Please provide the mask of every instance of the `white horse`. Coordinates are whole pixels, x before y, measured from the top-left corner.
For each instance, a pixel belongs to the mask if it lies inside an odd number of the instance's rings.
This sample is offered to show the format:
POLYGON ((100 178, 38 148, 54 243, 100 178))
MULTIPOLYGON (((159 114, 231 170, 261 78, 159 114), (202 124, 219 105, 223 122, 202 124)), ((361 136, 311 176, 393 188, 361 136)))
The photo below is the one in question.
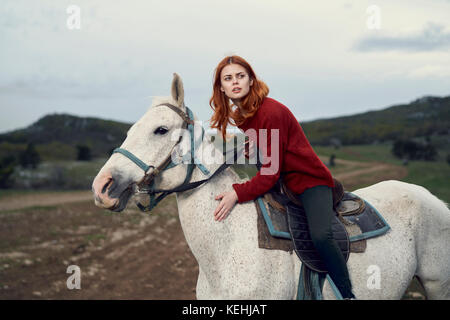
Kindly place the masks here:
MULTIPOLYGON (((207 182, 194 189, 176 193, 180 221, 187 242, 199 265, 199 272, 196 291, 197 299, 296 299, 301 263, 296 254, 278 250, 259 249, 258 245, 257 224, 257 212, 253 202, 235 205, 228 218, 221 222, 214 221, 213 212, 219 202, 213 197, 226 190, 230 190, 233 183, 243 182, 233 170, 228 168, 207 182)), ((450 299, 450 211, 445 203, 434 196, 423 187, 398 181, 386 181, 352 192, 369 201, 380 212, 391 228, 387 234, 368 240, 365 253, 351 253, 347 263, 355 295, 359 299, 400 299, 414 276, 419 277, 429 299, 450 299)), ((183 138, 179 144, 170 135, 182 126, 183 120, 177 113, 161 104, 172 104, 185 113, 183 84, 178 75, 174 74, 172 85, 172 96, 155 98, 152 105, 142 118, 131 127, 121 147, 131 152, 141 160, 156 167, 171 155, 175 156, 189 152, 190 140, 183 138)), ((96 205, 113 210, 122 210, 144 176, 144 171, 123 154, 114 153, 104 165, 93 182, 93 189, 96 205)), ((170 189, 182 184, 186 176, 187 164, 181 164, 158 174, 154 179, 155 186, 161 189, 170 189)), ((196 155, 212 174, 224 160, 221 152, 211 152, 215 147, 209 136, 205 136, 196 155)), ((324 299, 335 299, 330 285, 326 281, 323 292, 324 299)), ((190 181, 196 181, 206 178, 199 169, 195 168, 190 181)))

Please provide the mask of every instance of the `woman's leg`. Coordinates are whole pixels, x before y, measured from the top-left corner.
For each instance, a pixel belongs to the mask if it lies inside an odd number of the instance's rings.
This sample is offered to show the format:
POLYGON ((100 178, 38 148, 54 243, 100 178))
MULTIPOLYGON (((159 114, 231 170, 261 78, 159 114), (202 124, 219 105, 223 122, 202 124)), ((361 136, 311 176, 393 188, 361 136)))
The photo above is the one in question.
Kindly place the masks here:
POLYGON ((355 298, 351 290, 352 288, 345 259, 342 253, 333 237, 332 228, 332 220, 334 215, 331 188, 327 186, 316 186, 306 190, 299 196, 306 213, 311 238, 316 248, 324 262, 330 276, 342 294, 343 298, 355 298))

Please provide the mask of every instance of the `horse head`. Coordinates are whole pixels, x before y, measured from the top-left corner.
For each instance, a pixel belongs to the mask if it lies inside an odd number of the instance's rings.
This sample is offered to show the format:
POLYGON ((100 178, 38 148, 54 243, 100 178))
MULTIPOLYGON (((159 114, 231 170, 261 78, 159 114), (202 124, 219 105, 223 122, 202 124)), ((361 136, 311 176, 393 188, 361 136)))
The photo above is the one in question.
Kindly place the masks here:
POLYGON ((184 92, 182 80, 178 75, 174 74, 170 97, 158 97, 154 99, 150 108, 127 132, 127 136, 120 148, 116 149, 101 169, 93 181, 92 188, 96 205, 113 211, 123 211, 132 195, 136 193, 139 185, 151 182, 159 188, 169 189, 182 184, 186 173, 186 166, 175 166, 168 170, 159 172, 168 160, 177 163, 182 162, 182 157, 189 152, 191 143, 189 138, 185 134, 186 122, 193 121, 186 117, 187 109, 184 104, 184 92))

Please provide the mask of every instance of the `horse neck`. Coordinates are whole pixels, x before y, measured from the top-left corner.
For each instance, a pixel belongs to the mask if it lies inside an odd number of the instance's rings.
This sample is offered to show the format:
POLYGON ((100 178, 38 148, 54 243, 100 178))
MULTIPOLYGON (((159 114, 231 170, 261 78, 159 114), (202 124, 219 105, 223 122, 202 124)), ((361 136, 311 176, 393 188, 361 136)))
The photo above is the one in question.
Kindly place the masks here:
MULTIPOLYGON (((201 264, 202 258, 214 254, 220 255, 221 243, 231 243, 226 239, 232 239, 249 231, 247 225, 256 225, 256 210, 254 206, 247 207, 236 205, 233 209, 231 213, 224 222, 215 222, 213 213, 220 201, 215 200, 215 196, 223 192, 232 190, 232 184, 243 182, 235 172, 231 168, 227 168, 215 177, 202 185, 193 190, 177 193, 177 199, 180 221, 187 241, 199 264, 201 264), (247 211, 243 215, 241 211, 247 211), (254 210, 254 214, 249 211, 254 210)), ((203 150, 202 157, 197 156, 212 175, 220 166, 224 161, 222 152, 216 148, 213 156, 210 151, 212 142, 205 140, 202 142, 203 150)), ((205 176, 197 167, 192 174, 191 182, 205 179, 205 176)), ((206 260, 210 262, 210 258, 205 258, 206 260)))
MULTIPOLYGON (((214 145, 215 144, 208 139, 210 138, 205 138, 201 143, 196 152, 196 156, 200 161, 203 166, 207 168, 211 176, 225 161, 222 150, 217 149, 214 145), (214 150, 214 152, 210 151, 214 150)), ((207 185, 211 186, 220 179, 227 179, 225 180, 232 179, 228 182, 235 183, 242 182, 238 175, 234 171, 227 169, 221 173, 220 178, 211 180, 206 183, 207 185)), ((191 182, 202 180, 208 177, 196 166, 194 170, 191 178, 191 182)), ((231 188, 231 184, 229 187, 231 188)))

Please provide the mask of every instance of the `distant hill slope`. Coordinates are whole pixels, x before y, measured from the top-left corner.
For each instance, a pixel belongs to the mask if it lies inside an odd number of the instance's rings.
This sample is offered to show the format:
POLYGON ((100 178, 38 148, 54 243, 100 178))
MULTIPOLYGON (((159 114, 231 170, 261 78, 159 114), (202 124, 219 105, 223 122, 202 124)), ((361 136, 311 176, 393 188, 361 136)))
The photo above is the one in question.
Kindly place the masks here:
POLYGON ((380 141, 393 140, 397 138, 410 138, 438 134, 445 135, 450 133, 450 96, 444 97, 434 97, 428 96, 416 100, 408 104, 397 105, 376 111, 371 111, 359 114, 349 116, 326 119, 321 119, 313 121, 301 123, 306 135, 312 144, 326 145, 330 144, 330 139, 335 138, 339 139, 343 144, 365 144, 380 141))
POLYGON ((128 130, 131 124, 93 118, 83 118, 66 114, 54 114, 45 116, 26 128, 13 131, 8 133, 0 134, 0 145, 7 146, 14 144, 24 145, 32 141, 36 146, 49 145, 53 144, 55 149, 62 146, 68 146, 75 150, 77 145, 85 145, 91 148, 92 156, 105 156, 114 148, 119 146, 125 138, 128 130))
MULTIPOLYGON (((421 137, 435 134, 448 135, 450 127, 450 97, 432 97, 428 96, 416 100, 408 104, 392 106, 382 110, 369 112, 348 116, 324 119, 300 123, 312 145, 329 145, 331 139, 338 139, 343 144, 367 144, 376 141, 392 140, 402 137, 406 138, 421 137)), ((76 158, 76 145, 85 145, 91 148, 92 156, 97 157, 108 156, 112 149, 119 146, 125 138, 131 124, 94 118, 85 118, 64 114, 54 114, 45 116, 26 128, 5 133, 0 135, 0 157, 23 150, 28 142, 33 142, 44 158, 69 159, 76 158)))

